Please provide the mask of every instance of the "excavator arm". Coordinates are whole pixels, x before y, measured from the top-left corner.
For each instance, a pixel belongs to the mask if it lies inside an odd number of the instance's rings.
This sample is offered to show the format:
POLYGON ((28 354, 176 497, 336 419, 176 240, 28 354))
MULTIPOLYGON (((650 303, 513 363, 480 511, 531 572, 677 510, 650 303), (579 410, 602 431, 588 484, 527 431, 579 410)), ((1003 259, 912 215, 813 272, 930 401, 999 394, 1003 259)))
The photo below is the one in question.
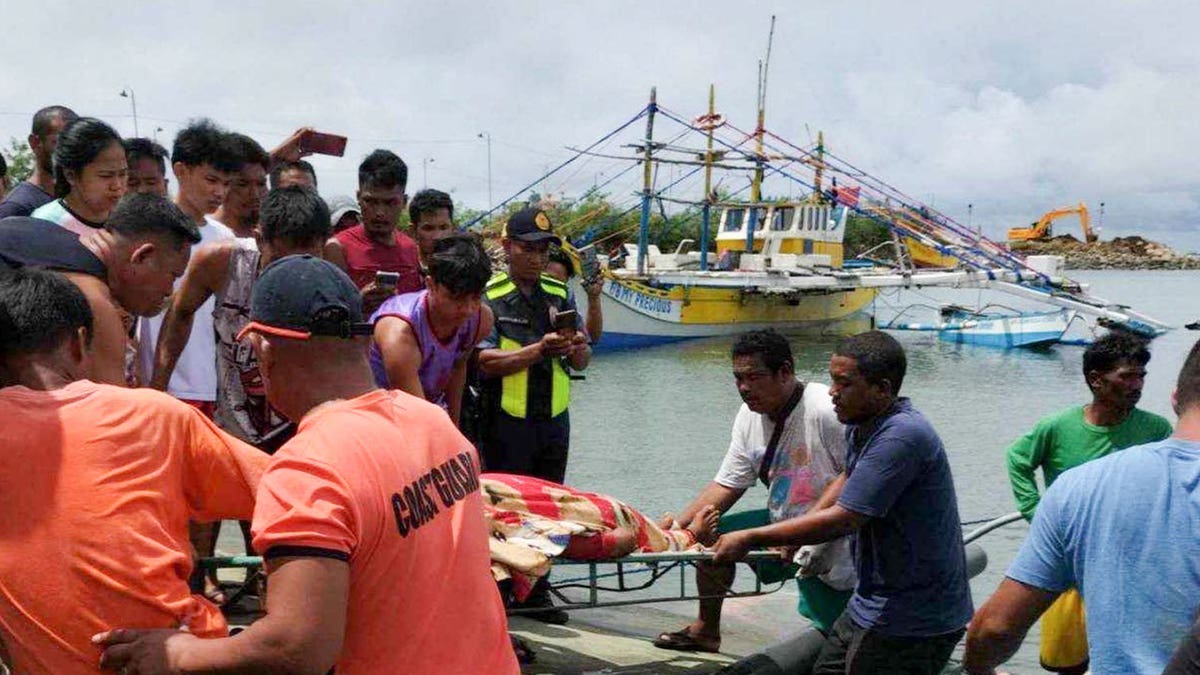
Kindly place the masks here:
POLYGON ((1008 232, 1008 240, 1012 242, 1045 240, 1051 236, 1051 224, 1056 220, 1066 216, 1075 215, 1079 216, 1085 241, 1089 243, 1096 241, 1097 237, 1090 225, 1090 217, 1087 207, 1082 202, 1075 206, 1052 210, 1042 215, 1040 219, 1029 227, 1019 228, 1011 228, 1008 232))

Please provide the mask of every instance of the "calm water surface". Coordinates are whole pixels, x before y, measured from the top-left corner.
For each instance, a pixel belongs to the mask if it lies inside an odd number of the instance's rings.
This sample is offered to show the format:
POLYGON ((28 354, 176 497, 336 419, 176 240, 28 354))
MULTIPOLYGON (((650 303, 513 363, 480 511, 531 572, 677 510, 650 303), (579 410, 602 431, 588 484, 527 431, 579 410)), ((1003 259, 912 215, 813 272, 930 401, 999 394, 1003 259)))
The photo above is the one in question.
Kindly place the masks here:
MULTIPOLYGON (((576 383, 571 410, 573 433, 567 483, 586 489, 614 494, 652 515, 682 508, 715 473, 728 445, 732 420, 741 402, 734 388, 728 352, 732 339, 713 339, 630 352, 596 355, 585 382, 576 383)), ((945 443, 953 469, 962 519, 972 521, 1015 511, 1007 476, 1005 452, 1008 445, 1043 416, 1089 399, 1081 373, 1082 347, 1061 346, 1046 351, 1002 350, 945 343, 928 333, 895 333, 908 350, 909 368, 903 391, 931 419, 945 443)), ((1126 304, 1177 327, 1200 318, 1200 303, 1196 302, 1200 272, 1073 272, 1099 296, 1126 304)), ((1177 372, 1198 334, 1179 328, 1156 340, 1141 406, 1175 421, 1168 401, 1177 372)), ((1025 524, 1011 525, 980 540, 991 558, 986 572, 972 582, 977 607, 995 588, 1025 535, 1025 524)), ((792 339, 800 377, 828 383, 827 364, 836 334, 792 339)), ((974 291, 905 293, 879 299, 876 311, 881 323, 909 304, 944 300, 972 304, 991 299, 1014 305, 1006 296, 986 296, 974 291)), ((1038 672, 1035 633, 1009 667, 1019 672, 1038 672)), ((755 508, 765 503, 765 492, 760 486, 743 498, 741 504, 755 508)))

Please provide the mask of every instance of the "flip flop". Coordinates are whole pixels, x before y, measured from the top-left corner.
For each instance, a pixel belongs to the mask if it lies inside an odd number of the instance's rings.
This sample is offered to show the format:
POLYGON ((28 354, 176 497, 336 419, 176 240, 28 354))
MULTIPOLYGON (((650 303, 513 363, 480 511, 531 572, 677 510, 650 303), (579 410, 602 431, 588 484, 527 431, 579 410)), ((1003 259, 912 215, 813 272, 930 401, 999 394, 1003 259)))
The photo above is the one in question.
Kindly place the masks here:
POLYGON ((689 627, 685 627, 679 631, 662 633, 651 643, 656 647, 664 649, 680 651, 717 653, 720 647, 720 638, 702 638, 691 633, 689 627))

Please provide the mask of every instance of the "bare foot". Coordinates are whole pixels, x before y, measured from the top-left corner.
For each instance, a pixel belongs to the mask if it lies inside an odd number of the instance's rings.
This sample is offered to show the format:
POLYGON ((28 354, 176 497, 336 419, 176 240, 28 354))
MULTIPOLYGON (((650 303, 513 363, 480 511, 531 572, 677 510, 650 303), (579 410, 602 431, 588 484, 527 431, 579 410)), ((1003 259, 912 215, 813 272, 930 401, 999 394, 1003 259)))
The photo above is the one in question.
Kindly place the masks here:
POLYGON ((698 542, 705 546, 711 546, 718 537, 717 527, 720 519, 720 513, 713 505, 707 505, 699 510, 688 525, 687 529, 692 532, 698 542))

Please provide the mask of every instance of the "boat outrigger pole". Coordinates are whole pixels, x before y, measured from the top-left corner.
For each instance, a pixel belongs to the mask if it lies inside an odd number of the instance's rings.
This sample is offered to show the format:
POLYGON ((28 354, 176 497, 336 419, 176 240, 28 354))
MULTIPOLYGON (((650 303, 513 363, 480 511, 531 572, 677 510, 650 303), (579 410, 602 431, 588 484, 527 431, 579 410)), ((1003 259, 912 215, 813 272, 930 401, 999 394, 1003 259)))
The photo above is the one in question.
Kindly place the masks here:
POLYGON ((651 212, 652 180, 653 125, 657 109, 656 98, 656 88, 652 88, 648 108, 646 132, 644 143, 643 170, 643 185, 638 243, 637 271, 640 276, 646 274, 648 267, 647 263, 650 213, 651 212))

